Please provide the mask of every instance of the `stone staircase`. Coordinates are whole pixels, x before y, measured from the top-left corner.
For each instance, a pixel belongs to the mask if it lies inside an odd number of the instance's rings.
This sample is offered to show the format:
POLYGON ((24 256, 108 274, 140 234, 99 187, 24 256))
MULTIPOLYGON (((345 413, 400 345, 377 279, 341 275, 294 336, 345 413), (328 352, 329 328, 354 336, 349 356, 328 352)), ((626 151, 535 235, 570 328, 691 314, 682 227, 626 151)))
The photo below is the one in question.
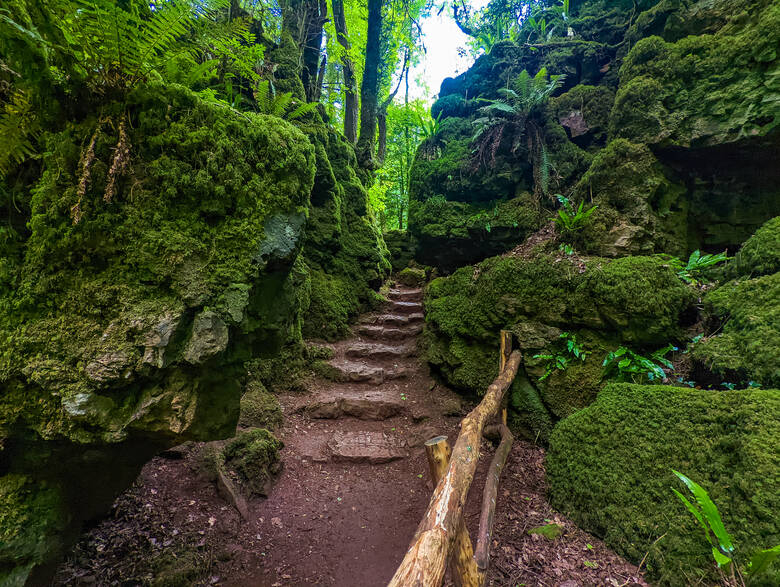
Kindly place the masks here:
POLYGON ((305 431, 306 438, 301 447, 304 455, 318 462, 383 463, 406 457, 408 453, 407 440, 395 433, 396 427, 388 429, 383 420, 409 415, 404 383, 420 372, 421 366, 416 357, 416 338, 422 330, 423 323, 422 290, 400 286, 388 292, 388 300, 379 311, 364 316, 355 327, 352 338, 328 345, 333 351, 333 356, 329 363, 332 368, 331 381, 317 380, 311 394, 299 409, 308 419, 309 424, 305 431))

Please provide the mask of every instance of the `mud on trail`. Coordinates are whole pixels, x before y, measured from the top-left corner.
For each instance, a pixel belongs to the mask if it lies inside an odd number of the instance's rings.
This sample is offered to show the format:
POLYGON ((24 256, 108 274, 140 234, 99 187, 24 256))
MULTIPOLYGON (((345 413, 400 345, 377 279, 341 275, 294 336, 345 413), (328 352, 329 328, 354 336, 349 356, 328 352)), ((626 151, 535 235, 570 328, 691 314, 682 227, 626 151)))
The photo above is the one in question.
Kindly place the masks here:
MULTIPOLYGON (((285 444, 281 454, 284 468, 268 497, 251 500, 247 521, 218 494, 216 486, 197 471, 204 445, 191 443, 160 455, 145 466, 134 486, 116 500, 111 515, 87 531, 57 575, 54 585, 205 585, 274 587, 302 585, 326 585, 368 587, 386 585, 404 555, 433 490, 422 445, 429 438, 443 433, 454 443, 461 418, 469 408, 453 392, 436 383, 416 354, 416 339, 423 321, 420 289, 400 288, 389 291, 390 300, 382 311, 363 316, 350 339, 333 344, 334 357, 330 362, 339 382, 318 378, 308 383, 309 394, 291 393, 279 397, 286 418, 277 435, 285 444)), ((550 508, 545 498, 543 449, 531 443, 515 441, 499 489, 489 585, 536 585, 570 587, 578 585, 645 585, 636 569, 550 508), (526 531, 553 522, 564 528, 561 536, 553 541, 526 531)), ((466 518, 472 537, 476 535, 482 486, 494 446, 483 440, 483 455, 468 502, 466 518)))

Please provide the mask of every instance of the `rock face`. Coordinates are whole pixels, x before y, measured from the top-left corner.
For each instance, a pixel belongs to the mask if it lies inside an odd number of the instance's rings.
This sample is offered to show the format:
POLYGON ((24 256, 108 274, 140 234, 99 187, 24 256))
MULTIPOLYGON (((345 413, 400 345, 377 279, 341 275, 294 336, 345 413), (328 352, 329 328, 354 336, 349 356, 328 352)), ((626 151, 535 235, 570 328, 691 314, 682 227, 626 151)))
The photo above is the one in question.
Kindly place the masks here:
MULTIPOLYGON (((571 517, 583 528, 603 538, 609 546, 633 561, 645 558, 648 578, 660 585, 710 584, 718 581, 709 546, 697 523, 669 488, 674 488, 687 495, 687 491, 671 470, 678 470, 705 488, 718 508, 735 545, 749 558, 753 553, 777 543, 780 526, 776 513, 780 507, 780 455, 776 443, 780 430, 780 390, 712 391, 665 386, 610 384, 599 395, 595 403, 562 421, 553 432, 546 461, 552 506, 571 517)), ((776 566, 756 584, 775 585, 780 581, 780 572, 776 566)))
POLYGON ((682 337, 688 307, 695 301, 695 295, 663 260, 653 257, 628 257, 612 260, 598 257, 580 258, 565 255, 553 249, 530 258, 509 256, 491 258, 476 266, 459 269, 451 276, 434 280, 425 292, 426 328, 423 335, 425 357, 450 385, 469 393, 481 393, 497 376, 499 329, 510 329, 524 357, 524 365, 510 391, 514 423, 517 432, 546 439, 554 422, 591 403, 601 386, 602 362, 606 354, 621 345, 656 349, 682 337), (573 334, 586 353, 586 359, 573 361, 565 370, 555 370, 543 380, 547 359, 537 356, 564 352, 562 335, 565 331, 573 334))
POLYGON ((593 1, 578 2, 568 24, 575 35, 528 47, 502 41, 458 78, 445 80, 431 113, 441 117, 441 132, 421 146, 412 169, 409 226, 419 261, 448 271, 512 249, 546 220, 530 199, 535 187, 526 136, 508 132, 492 146, 487 164, 479 159, 474 138, 484 99, 500 98, 499 90, 524 68, 532 75, 545 66, 550 74, 566 74, 564 85, 537 118, 551 170, 547 195, 562 193, 600 205, 589 228, 579 244, 593 254, 610 257, 661 252, 683 255, 695 249, 737 249, 763 222, 780 213, 780 171, 775 163, 780 145, 780 58, 780 7, 770 0, 696 1, 649 0, 633 3, 593 1))
POLYGON ((127 104, 133 149, 131 165, 111 202, 102 198, 112 149, 117 140, 106 127, 96 135, 95 158, 87 188, 79 195, 81 147, 100 126, 93 117, 46 136, 42 175, 34 186, 29 231, 5 247, 0 292, 0 337, 4 341, 0 361, 0 507, 3 521, 0 542, 0 582, 41 581, 46 574, 46 562, 59 555, 82 521, 96 515, 134 478, 140 466, 157 451, 189 439, 225 438, 235 430, 244 360, 257 348, 269 355, 300 333, 301 304, 291 283, 299 277, 303 211, 308 204, 314 176, 314 151, 304 134, 278 118, 238 114, 205 103, 182 87, 148 86, 131 92, 127 104), (76 204, 80 217, 70 216, 76 204))

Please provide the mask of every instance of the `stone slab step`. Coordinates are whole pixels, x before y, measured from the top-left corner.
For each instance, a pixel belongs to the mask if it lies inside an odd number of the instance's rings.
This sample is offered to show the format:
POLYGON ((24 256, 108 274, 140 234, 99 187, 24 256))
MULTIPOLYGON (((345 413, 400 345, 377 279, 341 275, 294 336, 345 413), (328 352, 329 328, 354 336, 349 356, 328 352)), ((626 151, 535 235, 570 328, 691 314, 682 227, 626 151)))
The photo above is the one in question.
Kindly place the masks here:
POLYGON ((395 327, 408 325, 424 321, 424 315, 421 313, 415 313, 406 315, 400 314, 386 314, 370 316, 365 319, 365 324, 376 324, 395 327))
POLYGON ((340 392, 338 394, 317 396, 314 401, 304 408, 309 417, 320 419, 335 419, 347 416, 365 420, 383 420, 397 415, 406 409, 406 404, 400 398, 396 398, 386 392, 374 391, 364 392, 340 392))
POLYGON ((422 303, 414 301, 393 301, 389 303, 388 311, 394 314, 406 314, 421 313, 423 309, 422 303))
POLYGON ((362 362, 356 361, 345 361, 334 361, 329 363, 335 372, 335 380, 346 382, 370 383, 378 385, 384 381, 398 379, 407 378, 410 372, 409 369, 400 367, 386 369, 382 367, 366 365, 362 362))
POLYGON ((405 444, 402 440, 390 435, 380 432, 350 432, 336 431, 326 445, 334 462, 345 462, 379 464, 394 461, 408 456, 405 444))
POLYGON ((418 301, 422 299, 423 294, 422 289, 406 289, 402 290, 396 289, 391 289, 388 293, 388 298, 392 300, 403 301, 418 301))
POLYGON ((358 342, 352 344, 345 349, 345 356, 355 358, 396 359, 412 356, 415 353, 413 347, 403 346, 392 346, 374 342, 358 342))
POLYGON ((362 325, 358 327, 357 332, 358 335, 376 340, 386 340, 390 341, 405 340, 413 338, 419 334, 423 329, 422 324, 417 323, 400 328, 385 327, 381 325, 362 325))

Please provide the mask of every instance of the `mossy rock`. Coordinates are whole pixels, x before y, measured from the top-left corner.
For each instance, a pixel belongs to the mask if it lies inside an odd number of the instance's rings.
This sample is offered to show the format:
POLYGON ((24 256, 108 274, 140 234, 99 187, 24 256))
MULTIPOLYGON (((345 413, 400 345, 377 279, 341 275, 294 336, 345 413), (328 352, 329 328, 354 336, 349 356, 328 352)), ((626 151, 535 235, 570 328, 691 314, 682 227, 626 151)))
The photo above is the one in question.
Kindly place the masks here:
POLYGON ((273 434, 266 429, 256 428, 241 431, 223 447, 221 455, 226 468, 235 472, 241 484, 250 495, 256 495, 267 496, 270 490, 270 485, 275 477, 281 470, 281 464, 279 460, 279 450, 283 447, 283 443, 275 438, 273 434))
POLYGON ((751 381, 767 386, 775 387, 780 386, 780 290, 780 272, 746 280, 735 280, 727 283, 707 294, 704 300, 710 314, 715 316, 723 326, 712 335, 693 345, 692 357, 719 375, 719 379, 738 384, 746 384, 751 381))
POLYGON ((383 236, 389 252, 392 270, 396 272, 400 271, 408 266, 414 257, 416 245, 414 239, 408 231, 394 230, 386 232, 383 236))
POLYGON ((41 133, 40 176, 31 178, 21 210, 29 210, 24 238, 3 240, 8 253, 0 271, 0 381, 0 442, 5 478, 19 476, 51 489, 49 509, 62 513, 62 525, 40 526, 39 544, 50 551, 32 564, 46 563, 77 534, 83 520, 101 515, 153 454, 189 439, 207 440, 229 436, 237 424, 243 363, 251 356, 276 353, 291 340, 299 340, 303 299, 295 295, 303 233, 314 175, 314 150, 305 135, 283 119, 221 108, 174 84, 138 85, 121 103, 104 102, 99 121, 96 112, 76 122, 63 121, 60 130, 41 133), (131 156, 124 174, 115 178, 116 191, 105 197, 120 126, 126 124, 131 156), (94 154, 86 189, 82 191, 81 156, 94 135, 94 154))
POLYGON ((282 423, 283 417, 278 399, 272 394, 266 390, 262 383, 255 381, 249 383, 241 398, 240 407, 239 426, 246 427, 254 427, 270 429, 274 429, 282 423))
POLYGON ((544 252, 529 259, 511 256, 491 258, 474 267, 465 267, 446 277, 429 282, 425 295, 426 327, 421 341, 425 358, 448 383, 462 392, 480 395, 497 375, 499 330, 511 330, 525 358, 524 368, 513 386, 510 397, 515 413, 515 432, 545 441, 554 422, 593 402, 602 384, 602 362, 605 355, 622 344, 641 351, 652 351, 669 342, 683 339, 684 312, 695 300, 695 292, 683 283, 664 260, 656 257, 627 257, 611 260, 597 257, 579 258, 544 252), (540 382, 545 370, 545 360, 533 358, 538 354, 553 354, 559 350, 560 334, 565 330, 574 333, 588 355, 585 362, 573 361, 565 371, 556 371, 540 382))
POLYGON ((419 287, 423 285, 427 279, 425 270, 419 268, 407 267, 398 273, 395 278, 399 283, 413 287, 419 287))
MULTIPOLYGON (((596 402, 559 423, 553 432, 545 461, 552 505, 584 529, 603 538, 609 546, 636 564, 645 558, 648 578, 664 585, 685 585, 715 581, 715 568, 709 547, 696 521, 672 492, 671 487, 687 492, 670 469, 680 471, 704 487, 721 512, 725 526, 733 536, 742 565, 755 550, 771 547, 780 541, 780 459, 776 441, 780 433, 780 390, 705 391, 667 386, 647 386, 628 384, 610 384, 600 393, 596 402)), ((761 584, 776 584, 780 577, 776 566, 761 584)))
POLYGON ((780 272, 780 215, 768 221, 751 237, 745 242, 734 258, 728 265, 724 273, 731 277, 755 277, 780 272))
POLYGON ((554 523, 532 528, 526 532, 530 535, 539 535, 549 540, 553 541, 560 537, 563 533, 563 528, 559 525, 554 523))
POLYGON ((603 147, 606 143, 606 134, 610 112, 614 101, 614 91, 607 87, 601 86, 578 85, 567 92, 551 100, 550 109, 559 122, 566 130, 572 141, 581 146, 586 147, 597 145, 603 147))
POLYGON ((410 201, 409 231, 415 240, 415 260, 433 266, 443 271, 450 272, 464 265, 480 261, 488 257, 505 252, 524 241, 527 236, 539 228, 546 220, 535 204, 530 193, 525 192, 509 199, 477 204, 448 200, 441 196, 430 197, 422 201, 410 201))
POLYGON ((726 143, 749 136, 764 136, 780 123, 772 93, 778 90, 771 80, 776 77, 780 63, 777 47, 780 43, 780 5, 766 0, 743 2, 743 12, 735 10, 727 17, 728 21, 714 33, 687 36, 672 44, 657 36, 650 36, 635 42, 620 68, 620 85, 610 122, 610 136, 645 143, 658 143, 685 147, 726 143))
POLYGON ((666 252, 683 256, 688 251, 688 215, 689 203, 685 196, 685 188, 672 171, 662 165, 646 146, 620 139, 612 141, 595 156, 591 165, 574 189, 574 202, 585 201, 592 205, 598 206, 580 232, 563 236, 584 251, 609 257, 666 252))

